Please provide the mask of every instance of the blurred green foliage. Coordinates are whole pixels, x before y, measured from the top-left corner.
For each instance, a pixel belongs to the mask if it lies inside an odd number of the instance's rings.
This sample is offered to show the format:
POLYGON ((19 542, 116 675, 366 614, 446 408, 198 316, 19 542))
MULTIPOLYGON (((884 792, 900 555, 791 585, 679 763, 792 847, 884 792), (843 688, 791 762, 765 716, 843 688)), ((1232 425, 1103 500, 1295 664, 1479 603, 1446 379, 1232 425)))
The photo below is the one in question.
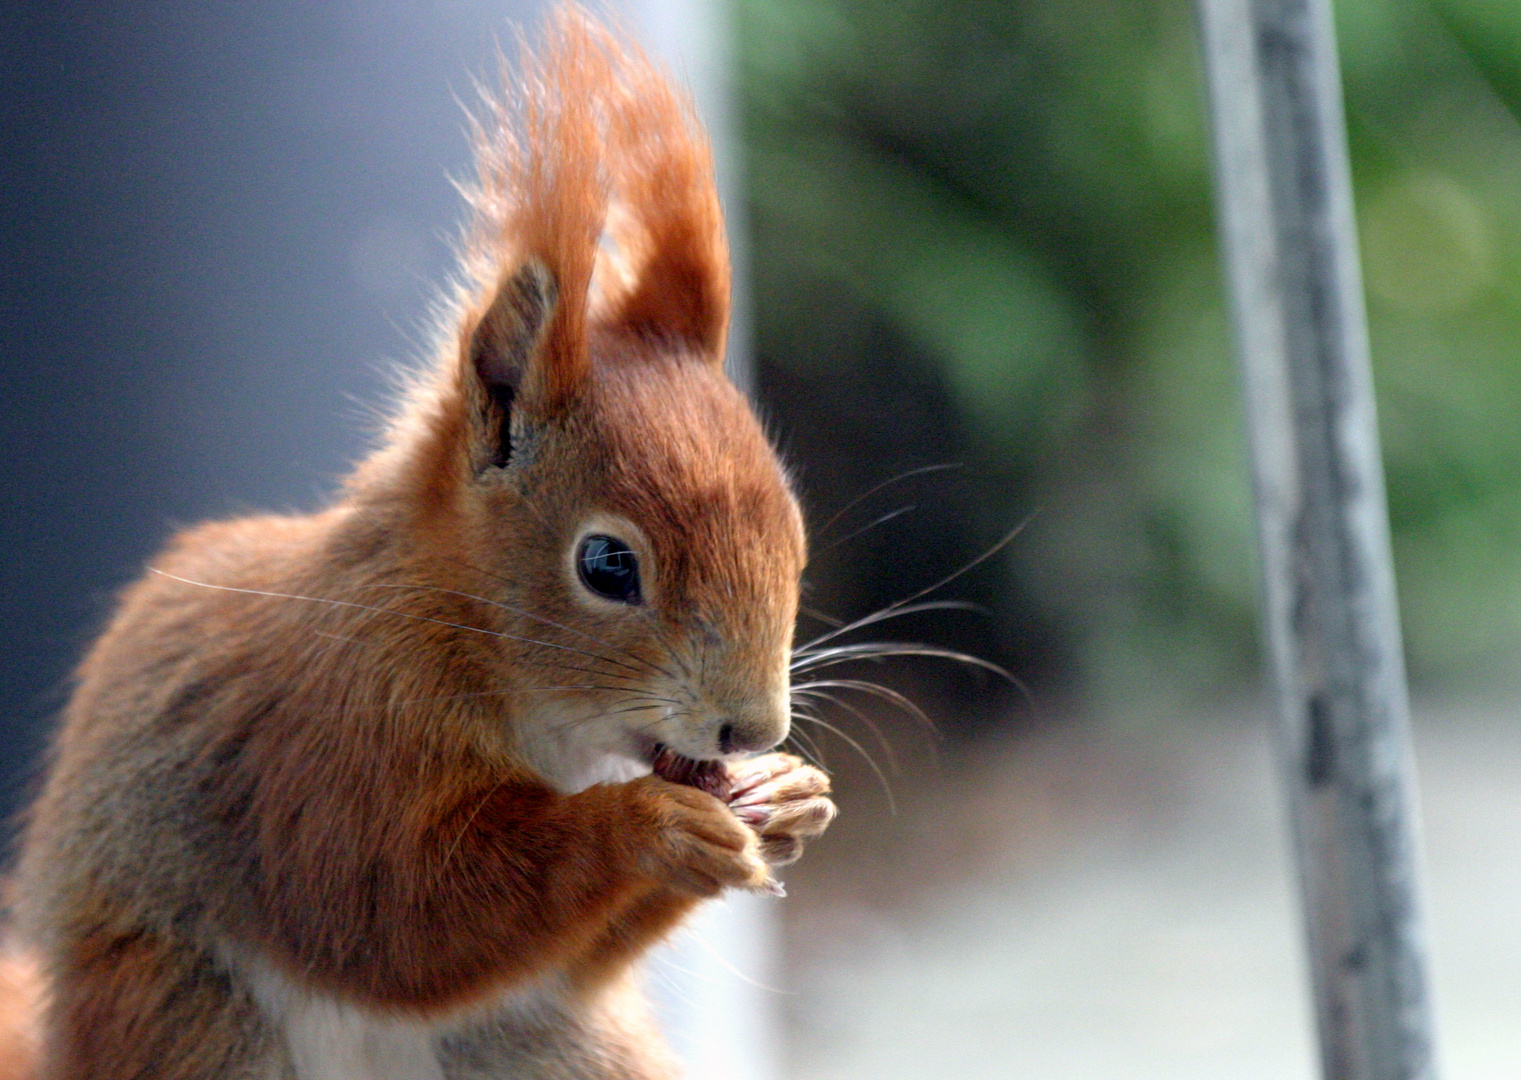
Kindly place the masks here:
MULTIPOLYGON (((990 597, 1000 638, 981 642, 1029 673, 1123 694, 1145 685, 1213 690, 1256 672, 1256 569, 1239 404, 1215 240, 1200 66, 1191 4, 1179 0, 738 0, 762 383, 808 468, 802 481, 815 521, 895 471, 937 461, 964 462, 964 470, 912 479, 918 510, 824 551, 816 571, 829 602, 858 609, 887 601, 978 550, 1032 511, 1036 515, 991 573, 972 582, 990 597)), ((1517 0, 1337 0, 1338 23, 1396 552, 1412 673, 1424 682, 1515 675, 1521 652, 1521 19, 1517 0)), ((891 511, 893 489, 862 505, 891 511)))

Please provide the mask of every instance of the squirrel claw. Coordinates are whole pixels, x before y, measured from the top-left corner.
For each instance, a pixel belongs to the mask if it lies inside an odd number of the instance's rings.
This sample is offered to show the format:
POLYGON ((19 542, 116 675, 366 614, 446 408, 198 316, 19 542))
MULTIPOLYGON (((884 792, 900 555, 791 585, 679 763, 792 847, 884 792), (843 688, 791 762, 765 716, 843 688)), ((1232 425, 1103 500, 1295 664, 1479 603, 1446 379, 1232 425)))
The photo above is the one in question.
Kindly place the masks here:
POLYGON ((783 883, 769 875, 760 881, 752 885, 746 887, 746 891, 758 894, 767 895, 783 899, 787 894, 783 883))

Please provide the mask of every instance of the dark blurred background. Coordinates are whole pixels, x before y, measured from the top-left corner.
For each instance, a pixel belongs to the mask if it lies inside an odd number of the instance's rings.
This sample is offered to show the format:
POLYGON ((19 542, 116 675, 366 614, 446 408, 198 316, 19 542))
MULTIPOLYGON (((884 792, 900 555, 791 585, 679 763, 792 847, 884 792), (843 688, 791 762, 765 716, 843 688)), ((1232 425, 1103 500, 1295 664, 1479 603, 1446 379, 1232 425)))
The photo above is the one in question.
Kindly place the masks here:
MULTIPOLYGON (((1011 668, 1030 695, 933 664, 898 666, 952 738, 1042 714, 1042 701, 1201 700, 1256 678, 1255 573, 1238 410, 1215 248, 1192 8, 1183 0, 737 0, 734 9, 760 391, 772 428, 794 465, 817 532, 808 606, 823 617, 858 617, 956 570, 1023 521, 1019 537, 944 593, 981 603, 988 613, 943 613, 892 633, 968 649, 1011 668)), ((459 100, 528 3, 21 3, 0 11, 4 124, 1 445, 5 463, 0 569, 0 709, 7 747, 0 800, 10 806, 72 662, 125 582, 176 524, 251 508, 312 507, 363 448, 391 366, 424 352, 427 301, 446 273, 459 204, 447 178, 467 168, 459 100)), ((1514 676, 1521 647, 1521 7, 1506 0, 1347 0, 1337 4, 1401 590, 1413 676, 1425 687, 1514 676)))

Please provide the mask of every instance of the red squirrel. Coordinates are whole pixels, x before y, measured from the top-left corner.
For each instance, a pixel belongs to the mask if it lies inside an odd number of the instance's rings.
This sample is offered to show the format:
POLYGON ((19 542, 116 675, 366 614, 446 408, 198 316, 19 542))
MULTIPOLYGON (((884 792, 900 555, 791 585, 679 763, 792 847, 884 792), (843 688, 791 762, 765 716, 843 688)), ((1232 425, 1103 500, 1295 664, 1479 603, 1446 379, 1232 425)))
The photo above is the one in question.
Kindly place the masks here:
POLYGON ((38 973, 36 1016, 12 1015, 0 1037, 0 1075, 55 1080, 462 1080, 488 1077, 633 1080, 677 1075, 636 987, 633 963, 698 903, 728 888, 775 889, 770 867, 791 861, 835 814, 823 773, 773 749, 789 732, 789 660, 806 544, 802 516, 773 448, 722 366, 729 311, 728 256, 708 148, 686 97, 643 55, 574 9, 562 10, 507 95, 476 123, 477 177, 460 278, 432 368, 413 382, 379 449, 355 469, 332 506, 309 516, 264 516, 207 524, 180 534, 121 597, 113 618, 79 667, 41 792, 27 820, 15 883, 16 928, 38 973))

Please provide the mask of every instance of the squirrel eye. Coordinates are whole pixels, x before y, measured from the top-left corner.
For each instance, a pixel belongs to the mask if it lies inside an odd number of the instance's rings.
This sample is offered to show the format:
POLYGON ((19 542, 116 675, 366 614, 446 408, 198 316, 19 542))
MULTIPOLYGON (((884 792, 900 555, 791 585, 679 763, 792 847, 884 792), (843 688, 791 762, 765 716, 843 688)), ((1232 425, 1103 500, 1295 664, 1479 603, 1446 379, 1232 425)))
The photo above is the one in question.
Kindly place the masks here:
POLYGON ((636 555, 622 540, 606 535, 591 535, 582 540, 576 559, 580 580, 592 592, 604 598, 629 604, 641 603, 639 568, 636 555))

